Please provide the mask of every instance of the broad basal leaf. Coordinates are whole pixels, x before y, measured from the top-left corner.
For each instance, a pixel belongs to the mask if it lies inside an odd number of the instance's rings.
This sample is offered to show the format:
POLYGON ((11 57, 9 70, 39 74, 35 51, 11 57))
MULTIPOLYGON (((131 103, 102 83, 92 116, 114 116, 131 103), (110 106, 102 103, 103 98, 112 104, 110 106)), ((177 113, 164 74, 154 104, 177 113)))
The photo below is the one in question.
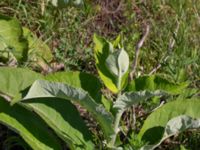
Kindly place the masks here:
POLYGON ((71 149, 80 150, 84 149, 85 150, 89 150, 94 149, 94 146, 92 142, 92 137, 90 133, 85 125, 84 121, 81 118, 75 106, 71 104, 71 102, 63 99, 55 98, 37 98, 35 99, 30 99, 22 102, 26 102, 24 103, 23 103, 34 111, 54 130, 57 135, 67 143, 70 148, 71 149))
POLYGON ((189 99, 187 100, 178 100, 170 102, 166 104, 159 108, 150 115, 149 116, 145 121, 143 126, 140 132, 139 133, 139 138, 145 141, 149 142, 149 144, 154 144, 159 141, 162 137, 164 130, 165 127, 168 121, 175 117, 182 115, 186 115, 191 117, 194 118, 200 118, 199 107, 200 109, 200 100, 198 99, 189 99))
POLYGON ((119 92, 125 85, 127 80, 128 75, 129 59, 128 55, 127 54, 124 50, 123 48, 119 49, 113 49, 115 48, 111 43, 100 37, 96 35, 94 35, 94 39, 95 47, 94 49, 95 53, 96 66, 100 77, 108 89, 115 93, 119 92))
POLYGON ((76 71, 77 72, 68 71, 66 72, 60 72, 49 74, 45 77, 46 80, 55 82, 59 82, 67 84, 76 88, 81 88, 88 92, 90 95, 95 101, 95 102, 103 104, 106 108, 108 110, 110 109, 111 105, 111 101, 107 100, 101 93, 102 84, 98 78, 91 74, 84 73, 76 71))
POLYGON ((13 55, 16 59, 20 61, 28 59, 27 58, 28 48, 28 44, 27 40, 23 37, 23 33, 22 28, 20 24, 16 19, 7 17, 0 15, 0 54, 1 52, 0 57, 2 57, 6 59, 9 59, 9 56, 6 54, 9 53, 9 55, 13 55))
POLYGON ((140 91, 136 92, 127 92, 117 98, 116 102, 114 103, 113 108, 115 108, 118 112, 122 112, 126 110, 128 108, 135 104, 139 104, 138 103, 150 98, 154 96, 160 96, 164 94, 163 92, 159 91, 152 92, 148 91, 140 91))
POLYGON ((108 112, 107 112, 103 106, 96 103, 90 96, 87 92, 82 90, 83 89, 74 88, 68 85, 59 83, 52 83, 48 81, 38 80, 34 82, 34 83, 31 87, 28 93, 24 99, 24 100, 34 98, 50 97, 61 98, 67 100, 71 100, 72 102, 76 102, 78 103, 88 110, 99 123, 101 126, 108 140, 113 133, 112 122, 113 124, 113 119, 112 115, 108 112))
POLYGON ((76 88, 81 88, 88 92, 93 99, 97 102, 100 103, 101 101, 101 94, 100 92, 102 87, 101 83, 98 78, 97 78, 93 75, 85 73, 82 73, 77 71, 75 72, 70 71, 66 72, 59 72, 47 75, 45 78, 46 80, 55 82, 59 82, 67 84, 76 88))
POLYGON ((176 134, 185 131, 183 130, 192 129, 200 128, 200 119, 194 119, 191 117, 184 115, 183 115, 173 118, 167 123, 165 128, 164 131, 162 139, 156 144, 154 145, 146 145, 140 149, 143 150, 152 150, 156 148, 158 146, 165 140, 170 137, 176 134))
POLYGON ((61 148, 60 144, 55 136, 51 134, 46 125, 42 120, 33 113, 24 108, 17 104, 13 106, 10 106, 10 105, 6 100, 1 97, 0 98, 0 123, 1 123, 7 126, 12 130, 19 134, 34 150, 61 150, 61 148))
POLYGON ((10 96, 10 97, 18 99, 22 97, 23 91, 27 89, 35 80, 42 78, 40 74, 37 73, 27 69, 18 68, 4 67, 0 67, 0 93, 10 96))
POLYGON ((159 90, 165 91, 170 94, 177 94, 181 93, 183 89, 185 89, 188 85, 188 83, 185 83, 177 84, 173 82, 169 81, 166 79, 158 75, 153 75, 149 76, 144 76, 137 78, 136 79, 131 81, 131 82, 127 87, 127 91, 137 91, 148 90, 152 91, 159 90))

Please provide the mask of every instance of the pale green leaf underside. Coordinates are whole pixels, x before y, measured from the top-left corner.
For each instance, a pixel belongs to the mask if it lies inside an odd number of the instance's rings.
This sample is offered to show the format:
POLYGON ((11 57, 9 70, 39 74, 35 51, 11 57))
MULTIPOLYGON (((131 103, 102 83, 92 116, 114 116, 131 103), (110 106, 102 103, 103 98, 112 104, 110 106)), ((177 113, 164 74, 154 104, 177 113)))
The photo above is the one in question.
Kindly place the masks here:
POLYGON ((126 79, 128 78, 124 78, 124 77, 128 71, 129 65, 129 57, 125 50, 123 48, 118 50, 117 50, 110 54, 109 55, 107 59, 106 60, 106 65, 109 71, 116 77, 116 81, 117 81, 116 85, 119 91, 120 90, 122 89, 124 85, 123 83, 124 83, 123 79, 127 80, 126 79))
POLYGON ((113 106, 118 112, 122 112, 125 111, 125 110, 133 105, 138 104, 138 103, 155 96, 160 96, 166 93, 159 91, 149 92, 151 91, 139 91, 137 92, 127 92, 117 98, 117 99, 113 106))
POLYGON ((54 130, 57 135, 67 143, 70 148, 70 149, 83 150, 81 149, 89 150, 94 149, 94 146, 92 142, 92 137, 90 133, 85 125, 84 121, 81 118, 75 106, 69 101, 67 101, 63 99, 56 98, 52 98, 48 97, 49 98, 40 98, 30 99, 22 102, 24 104, 29 107, 36 113, 54 130))
POLYGON ((150 142, 150 144, 154 144, 159 141, 162 137, 162 134, 164 130, 164 128, 169 120, 173 118, 181 115, 185 115, 189 116, 193 118, 200 118, 199 107, 200 109, 200 103, 199 99, 189 99, 187 100, 178 100, 170 102, 166 104, 159 108, 150 115, 149 116, 145 121, 143 126, 139 133, 139 138, 148 142, 150 142))
POLYGON ((0 97, 0 122, 8 127, 20 135, 34 150, 61 150, 60 144, 54 134, 53 136, 48 129, 48 128, 44 122, 33 113, 27 110, 21 106, 17 104, 13 106, 9 106, 11 105, 4 99, 0 97))
POLYGON ((146 145, 139 150, 152 150, 156 148, 158 146, 165 140, 170 137, 176 134, 184 131, 188 129, 195 129, 200 128, 200 119, 194 119, 191 117, 184 115, 183 115, 173 118, 167 123, 165 128, 164 131, 162 139, 156 144, 154 145, 146 145))
POLYGON ((81 88, 89 93, 92 98, 97 102, 100 103, 101 101, 101 91, 102 85, 99 79, 93 75, 85 73, 83 73, 76 71, 69 71, 65 72, 59 72, 50 74, 46 76, 45 75, 45 80, 46 80, 54 82, 59 82, 64 83, 76 88, 81 88))
POLYGON ((35 98, 50 97, 61 98, 67 100, 71 100, 72 102, 76 102, 83 106, 83 107, 87 109, 99 123, 103 130, 104 130, 105 136, 106 136, 108 140, 113 133, 112 122, 113 124, 113 119, 112 115, 108 112, 107 112, 103 106, 96 103, 90 96, 87 92, 82 90, 82 89, 75 88, 65 84, 57 83, 52 83, 48 81, 40 80, 38 80, 34 82, 24 100, 35 98))
POLYGON ((106 64, 112 74, 113 74, 117 77, 123 76, 128 70, 129 66, 129 59, 128 54, 123 50, 125 49, 121 49, 119 50, 114 52, 110 54, 106 60, 106 64))
POLYGON ((124 74, 128 71, 129 67, 129 57, 126 51, 122 48, 123 49, 118 50, 120 51, 117 61, 118 59, 118 65, 119 71, 118 71, 120 74, 120 76, 124 76, 124 74))

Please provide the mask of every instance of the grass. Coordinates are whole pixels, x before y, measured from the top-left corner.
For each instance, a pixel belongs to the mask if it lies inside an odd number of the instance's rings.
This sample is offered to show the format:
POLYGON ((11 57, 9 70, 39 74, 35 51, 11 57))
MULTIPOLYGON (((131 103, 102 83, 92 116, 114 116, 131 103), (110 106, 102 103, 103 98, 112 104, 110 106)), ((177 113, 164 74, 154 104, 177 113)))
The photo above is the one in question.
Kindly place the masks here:
MULTIPOLYGON (((126 50, 129 54, 132 61, 134 59, 135 47, 142 36, 144 32, 145 25, 150 23, 150 32, 144 44, 140 50, 137 70, 137 76, 144 74, 148 74, 154 69, 159 73, 165 74, 169 76, 176 82, 191 81, 191 87, 200 88, 200 37, 199 39, 200 31, 200 3, 196 0, 184 0, 180 1, 166 0, 143 1, 135 0, 123 0, 125 1, 116 0, 111 2, 107 0, 95 0, 91 2, 83 8, 70 7, 63 9, 57 9, 41 0, 0 0, 0 13, 9 16, 16 17, 22 24, 24 26, 28 28, 49 45, 54 55, 54 60, 50 66, 54 63, 63 64, 65 70, 78 70, 97 74, 96 73, 93 57, 93 48, 92 37, 94 33, 100 34, 101 35, 108 39, 113 39, 119 34, 121 34, 123 38, 123 44, 126 50), (158 69, 155 69, 158 65, 162 66, 158 69)), ((191 142, 188 137, 188 142, 192 145, 198 144, 195 139, 191 142)), ((0 139, 6 141, 6 136, 0 136, 0 139)), ((196 133, 190 136, 194 137, 200 136, 196 133)), ((1 131, 8 131, 3 126, 1 131)), ((5 149, 1 146, 4 144, 0 144, 2 149, 5 149)), ((183 141, 182 143, 188 146, 183 141)))

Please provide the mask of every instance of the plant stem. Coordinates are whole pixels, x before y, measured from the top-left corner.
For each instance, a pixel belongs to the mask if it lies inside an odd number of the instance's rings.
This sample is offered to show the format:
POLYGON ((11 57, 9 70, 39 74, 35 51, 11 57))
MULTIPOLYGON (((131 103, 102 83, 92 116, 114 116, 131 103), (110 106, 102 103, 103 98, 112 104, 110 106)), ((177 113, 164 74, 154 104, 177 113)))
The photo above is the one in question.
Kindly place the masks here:
MULTIPOLYGON (((119 125, 121 117, 123 112, 119 111, 116 113, 116 114, 114 122, 114 135, 112 135, 111 141, 109 143, 109 147, 113 148, 115 144, 116 138, 119 131, 119 125)), ((121 87, 121 73, 119 70, 118 80, 117 84, 117 88, 120 89, 121 87)), ((117 93, 117 98, 121 95, 121 91, 119 91, 118 95, 117 93)))
POLYGON ((114 123, 114 135, 112 137, 111 141, 109 143, 110 147, 114 147, 117 135, 119 131, 119 125, 122 114, 121 110, 120 112, 117 112, 114 123))

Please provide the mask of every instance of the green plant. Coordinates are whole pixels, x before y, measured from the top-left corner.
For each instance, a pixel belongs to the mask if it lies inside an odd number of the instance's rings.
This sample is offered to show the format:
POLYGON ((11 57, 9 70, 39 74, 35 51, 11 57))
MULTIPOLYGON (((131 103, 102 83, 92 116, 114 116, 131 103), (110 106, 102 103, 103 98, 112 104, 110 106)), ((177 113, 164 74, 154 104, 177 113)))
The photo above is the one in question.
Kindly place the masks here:
POLYGON ((28 44, 27 40, 23 37, 23 31, 22 31, 20 23, 15 19, 12 19, 12 18, 0 15, 0 27, 1 25, 0 34, 0 58, 5 61, 7 61, 11 59, 13 59, 13 57, 19 61, 24 61, 27 59, 28 51, 28 44))
MULTIPOLYGON (((36 73, 26 69, 4 67, 0 69, 0 81, 1 79, 0 90, 1 94, 0 103, 1 110, 0 117, 1 122, 20 134, 23 139, 34 149, 39 149, 43 150, 50 149, 63 149, 57 137, 63 140, 72 149, 95 149, 91 133, 80 116, 77 109, 73 104, 78 104, 85 108, 98 123, 103 133, 104 139, 104 145, 99 146, 105 149, 121 149, 125 146, 123 143, 119 145, 116 143, 121 130, 122 114, 133 106, 139 103, 156 96, 171 95, 179 95, 188 85, 188 83, 175 84, 158 75, 140 77, 128 82, 129 66, 129 61, 127 53, 120 44, 120 36, 112 43, 96 35, 94 37, 96 66, 101 79, 106 87, 111 91, 116 94, 116 99, 111 101, 107 100, 100 92, 102 85, 98 78, 92 75, 78 72, 65 72, 52 74, 45 76, 36 73), (47 128, 50 127, 54 132, 51 131, 47 128)), ((170 104, 167 104, 156 110, 147 118, 138 136, 138 143, 144 141, 151 145, 145 145, 141 149, 151 148, 152 149, 159 145, 166 138, 189 128, 198 128, 199 124, 192 118, 200 118, 196 109, 200 103, 196 100, 178 100, 171 102, 173 104, 168 108, 170 104), (146 135, 153 129, 158 135, 153 138, 146 135), (177 123, 177 128, 173 128, 173 123, 177 123), (158 114, 160 117, 153 118, 158 114), (161 116, 160 111, 163 111, 161 116), (165 128, 164 135, 162 134, 165 128)))
POLYGON ((0 14, 0 24, 2 27, 0 33, 0 61, 6 65, 10 65, 9 63, 16 63, 11 65, 16 65, 18 64, 19 66, 26 65, 46 69, 47 65, 48 64, 53 60, 53 56, 51 51, 47 44, 40 39, 33 33, 27 28, 23 27, 22 26, 17 19, 11 18, 13 17, 8 17, 0 14))

